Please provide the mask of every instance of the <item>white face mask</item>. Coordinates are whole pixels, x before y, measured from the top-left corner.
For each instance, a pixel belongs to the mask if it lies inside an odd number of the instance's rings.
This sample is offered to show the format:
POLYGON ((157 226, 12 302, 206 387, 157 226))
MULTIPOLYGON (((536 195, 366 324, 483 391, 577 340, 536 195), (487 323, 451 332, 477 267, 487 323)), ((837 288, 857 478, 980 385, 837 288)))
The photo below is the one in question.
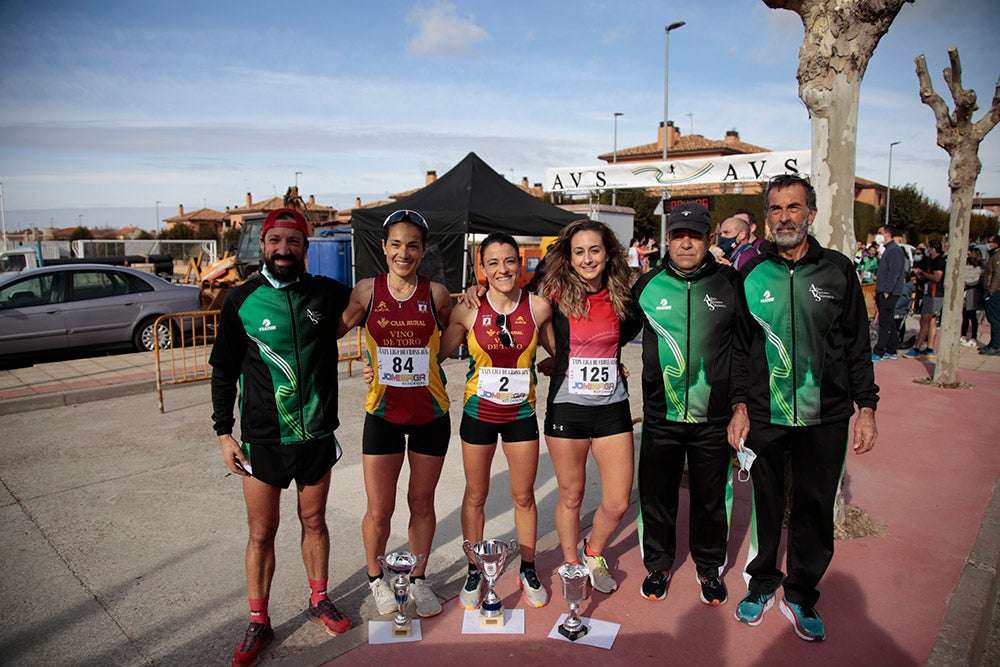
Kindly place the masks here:
POLYGON ((877 234, 875 237, 875 242, 880 245, 884 245, 885 241, 885 237, 881 234, 877 234))

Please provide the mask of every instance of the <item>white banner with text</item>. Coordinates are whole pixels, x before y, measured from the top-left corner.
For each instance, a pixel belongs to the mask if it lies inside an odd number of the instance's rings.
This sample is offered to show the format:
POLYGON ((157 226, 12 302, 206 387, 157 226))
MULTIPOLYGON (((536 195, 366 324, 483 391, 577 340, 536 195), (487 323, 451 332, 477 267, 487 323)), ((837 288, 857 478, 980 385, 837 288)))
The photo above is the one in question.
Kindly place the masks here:
POLYGON ((805 177, 809 176, 811 164, 811 151, 786 151, 725 156, 710 158, 661 161, 657 162, 608 164, 594 167, 567 167, 547 169, 545 191, 582 191, 602 189, 648 188, 760 181, 766 181, 781 174, 795 174, 805 177))

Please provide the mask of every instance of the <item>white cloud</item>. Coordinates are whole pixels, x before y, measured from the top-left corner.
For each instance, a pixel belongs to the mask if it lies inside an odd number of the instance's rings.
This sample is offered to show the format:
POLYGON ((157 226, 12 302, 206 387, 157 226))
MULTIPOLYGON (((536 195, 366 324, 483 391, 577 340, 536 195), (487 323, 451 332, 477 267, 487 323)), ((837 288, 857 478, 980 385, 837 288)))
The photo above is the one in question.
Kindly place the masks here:
POLYGON ((631 32, 631 28, 621 26, 611 30, 605 34, 602 40, 604 44, 609 45, 622 40, 629 36, 631 32))
POLYGON ((460 17, 454 4, 447 2, 438 2, 430 6, 418 5, 409 14, 407 21, 417 27, 418 32, 406 45, 407 50, 412 54, 440 57, 473 52, 475 45, 489 38, 488 33, 476 24, 473 19, 460 17))

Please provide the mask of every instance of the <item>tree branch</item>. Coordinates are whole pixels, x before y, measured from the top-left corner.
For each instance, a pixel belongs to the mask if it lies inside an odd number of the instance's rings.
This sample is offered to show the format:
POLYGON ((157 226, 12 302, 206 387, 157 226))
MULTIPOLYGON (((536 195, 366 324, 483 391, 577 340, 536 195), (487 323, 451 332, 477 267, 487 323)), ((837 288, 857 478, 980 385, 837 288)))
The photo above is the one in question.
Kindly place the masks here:
POLYGON ((991 106, 984 117, 974 124, 973 129, 977 140, 981 141, 1000 121, 1000 77, 998 77, 991 106))
POLYGON ((915 59, 916 71, 920 85, 920 97, 921 101, 929 106, 933 111, 939 127, 949 126, 954 127, 956 123, 951 117, 946 104, 942 98, 936 93, 927 71, 925 56, 921 54, 915 59))
POLYGON ((965 90, 962 85, 962 68, 959 55, 956 47, 950 47, 948 50, 951 67, 944 70, 944 78, 951 92, 955 105, 955 120, 959 123, 971 121, 972 115, 978 108, 975 90, 965 90))

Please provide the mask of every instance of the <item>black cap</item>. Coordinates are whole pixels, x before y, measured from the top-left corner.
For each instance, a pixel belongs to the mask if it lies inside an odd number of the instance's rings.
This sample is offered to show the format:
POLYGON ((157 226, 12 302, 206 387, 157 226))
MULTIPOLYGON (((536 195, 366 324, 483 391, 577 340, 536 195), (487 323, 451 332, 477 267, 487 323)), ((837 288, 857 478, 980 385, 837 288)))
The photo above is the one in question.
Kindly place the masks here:
POLYGON ((712 227, 712 221, 710 213, 706 207, 696 202, 687 202, 677 205, 670 213, 666 229, 667 233, 679 229, 688 229, 706 235, 710 234, 712 227))

